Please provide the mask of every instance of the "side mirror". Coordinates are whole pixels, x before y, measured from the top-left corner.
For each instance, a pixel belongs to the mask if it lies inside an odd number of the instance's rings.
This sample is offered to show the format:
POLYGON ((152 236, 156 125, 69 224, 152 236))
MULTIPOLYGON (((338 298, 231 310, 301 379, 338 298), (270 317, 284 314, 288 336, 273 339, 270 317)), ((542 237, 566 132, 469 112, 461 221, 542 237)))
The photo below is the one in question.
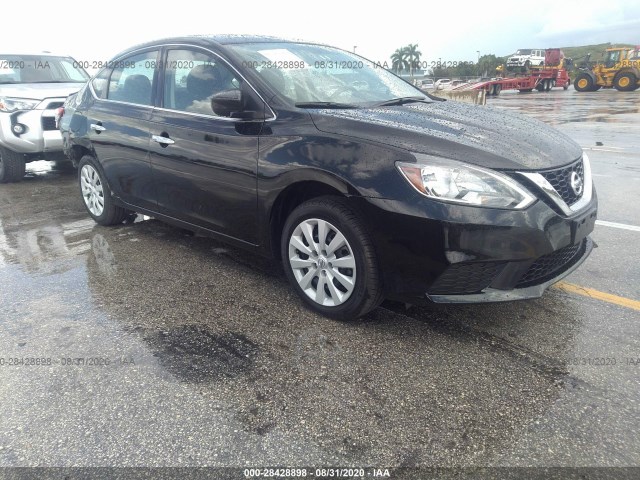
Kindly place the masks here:
POLYGON ((238 113, 243 109, 242 94, 239 89, 228 89, 220 92, 214 95, 211 100, 211 105, 213 112, 217 115, 225 117, 232 117, 234 113, 238 113))
POLYGON ((211 100, 211 108, 215 114, 224 117, 247 121, 254 120, 264 120, 264 113, 258 112, 259 108, 252 108, 253 103, 250 97, 246 97, 244 93, 239 89, 228 89, 220 92, 214 95, 211 100))

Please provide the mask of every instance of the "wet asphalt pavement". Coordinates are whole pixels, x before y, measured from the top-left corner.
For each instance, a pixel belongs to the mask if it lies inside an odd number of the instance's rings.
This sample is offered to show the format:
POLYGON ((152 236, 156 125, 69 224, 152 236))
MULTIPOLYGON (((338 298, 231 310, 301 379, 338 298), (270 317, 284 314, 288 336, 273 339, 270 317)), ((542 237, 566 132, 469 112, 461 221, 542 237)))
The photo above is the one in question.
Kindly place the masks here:
MULTIPOLYGON (((282 272, 269 261, 146 218, 111 229, 95 225, 85 212, 75 184, 75 172, 63 164, 40 162, 30 165, 24 182, 0 187, 0 466, 234 466, 287 465, 310 466, 636 466, 640 464, 640 311, 552 288, 541 300, 497 305, 413 307, 387 302, 362 321, 348 324, 328 320, 308 311, 287 284, 282 272), (13 358, 39 360, 15 366, 13 358)), ((508 94, 487 101, 491 106, 519 111, 550 123, 579 142, 591 157, 600 203, 599 220, 640 226, 640 94, 609 91, 582 94, 558 89, 550 93, 508 94)), ((598 225, 593 237, 599 246, 587 262, 566 282, 640 301, 640 232, 598 225)))

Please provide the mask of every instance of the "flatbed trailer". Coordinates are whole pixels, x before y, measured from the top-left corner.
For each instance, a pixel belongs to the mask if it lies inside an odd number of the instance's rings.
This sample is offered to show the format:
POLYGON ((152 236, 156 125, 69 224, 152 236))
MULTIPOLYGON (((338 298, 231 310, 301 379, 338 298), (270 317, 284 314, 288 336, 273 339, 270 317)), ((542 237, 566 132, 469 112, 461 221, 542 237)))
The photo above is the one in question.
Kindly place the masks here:
POLYGON ((555 87, 561 87, 566 91, 571 83, 568 72, 565 68, 547 67, 545 68, 531 68, 531 72, 527 74, 523 74, 510 77, 501 77, 468 85, 461 86, 453 90, 466 90, 470 89, 479 90, 485 90, 487 95, 499 95, 502 90, 517 90, 521 92, 530 92, 535 89, 539 91, 548 91, 555 87))

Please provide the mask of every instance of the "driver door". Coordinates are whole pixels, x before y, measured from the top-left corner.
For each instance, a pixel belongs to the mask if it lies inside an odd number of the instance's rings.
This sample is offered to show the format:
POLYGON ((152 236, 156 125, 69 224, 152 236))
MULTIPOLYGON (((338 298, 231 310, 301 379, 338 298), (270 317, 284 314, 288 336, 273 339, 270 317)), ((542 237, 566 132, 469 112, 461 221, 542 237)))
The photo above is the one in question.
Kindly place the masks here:
POLYGON ((253 123, 253 129, 240 120, 215 115, 211 107, 211 96, 222 91, 240 88, 242 80, 224 61, 209 52, 194 48, 180 48, 166 50, 161 75, 163 79, 163 107, 154 109, 150 122, 151 143, 150 158, 160 213, 206 228, 219 234, 253 244, 257 244, 257 177, 258 139, 261 123, 253 123))

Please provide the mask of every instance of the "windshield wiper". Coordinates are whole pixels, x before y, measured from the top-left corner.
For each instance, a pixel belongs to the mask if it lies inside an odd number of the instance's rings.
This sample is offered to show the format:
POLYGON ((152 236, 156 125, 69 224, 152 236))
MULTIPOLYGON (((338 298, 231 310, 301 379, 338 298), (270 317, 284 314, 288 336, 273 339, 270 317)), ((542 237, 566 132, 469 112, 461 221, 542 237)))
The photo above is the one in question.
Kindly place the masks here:
POLYGON ((299 102, 295 104, 296 107, 303 108, 316 108, 323 109, 321 108, 344 109, 355 109, 360 107, 352 104, 333 102, 326 102, 318 101, 316 102, 299 102))
POLYGON ((401 98, 396 98, 377 103, 373 105, 374 107, 387 106, 392 106, 403 105, 409 103, 421 102, 422 103, 431 103, 431 101, 424 97, 399 97, 401 98))

